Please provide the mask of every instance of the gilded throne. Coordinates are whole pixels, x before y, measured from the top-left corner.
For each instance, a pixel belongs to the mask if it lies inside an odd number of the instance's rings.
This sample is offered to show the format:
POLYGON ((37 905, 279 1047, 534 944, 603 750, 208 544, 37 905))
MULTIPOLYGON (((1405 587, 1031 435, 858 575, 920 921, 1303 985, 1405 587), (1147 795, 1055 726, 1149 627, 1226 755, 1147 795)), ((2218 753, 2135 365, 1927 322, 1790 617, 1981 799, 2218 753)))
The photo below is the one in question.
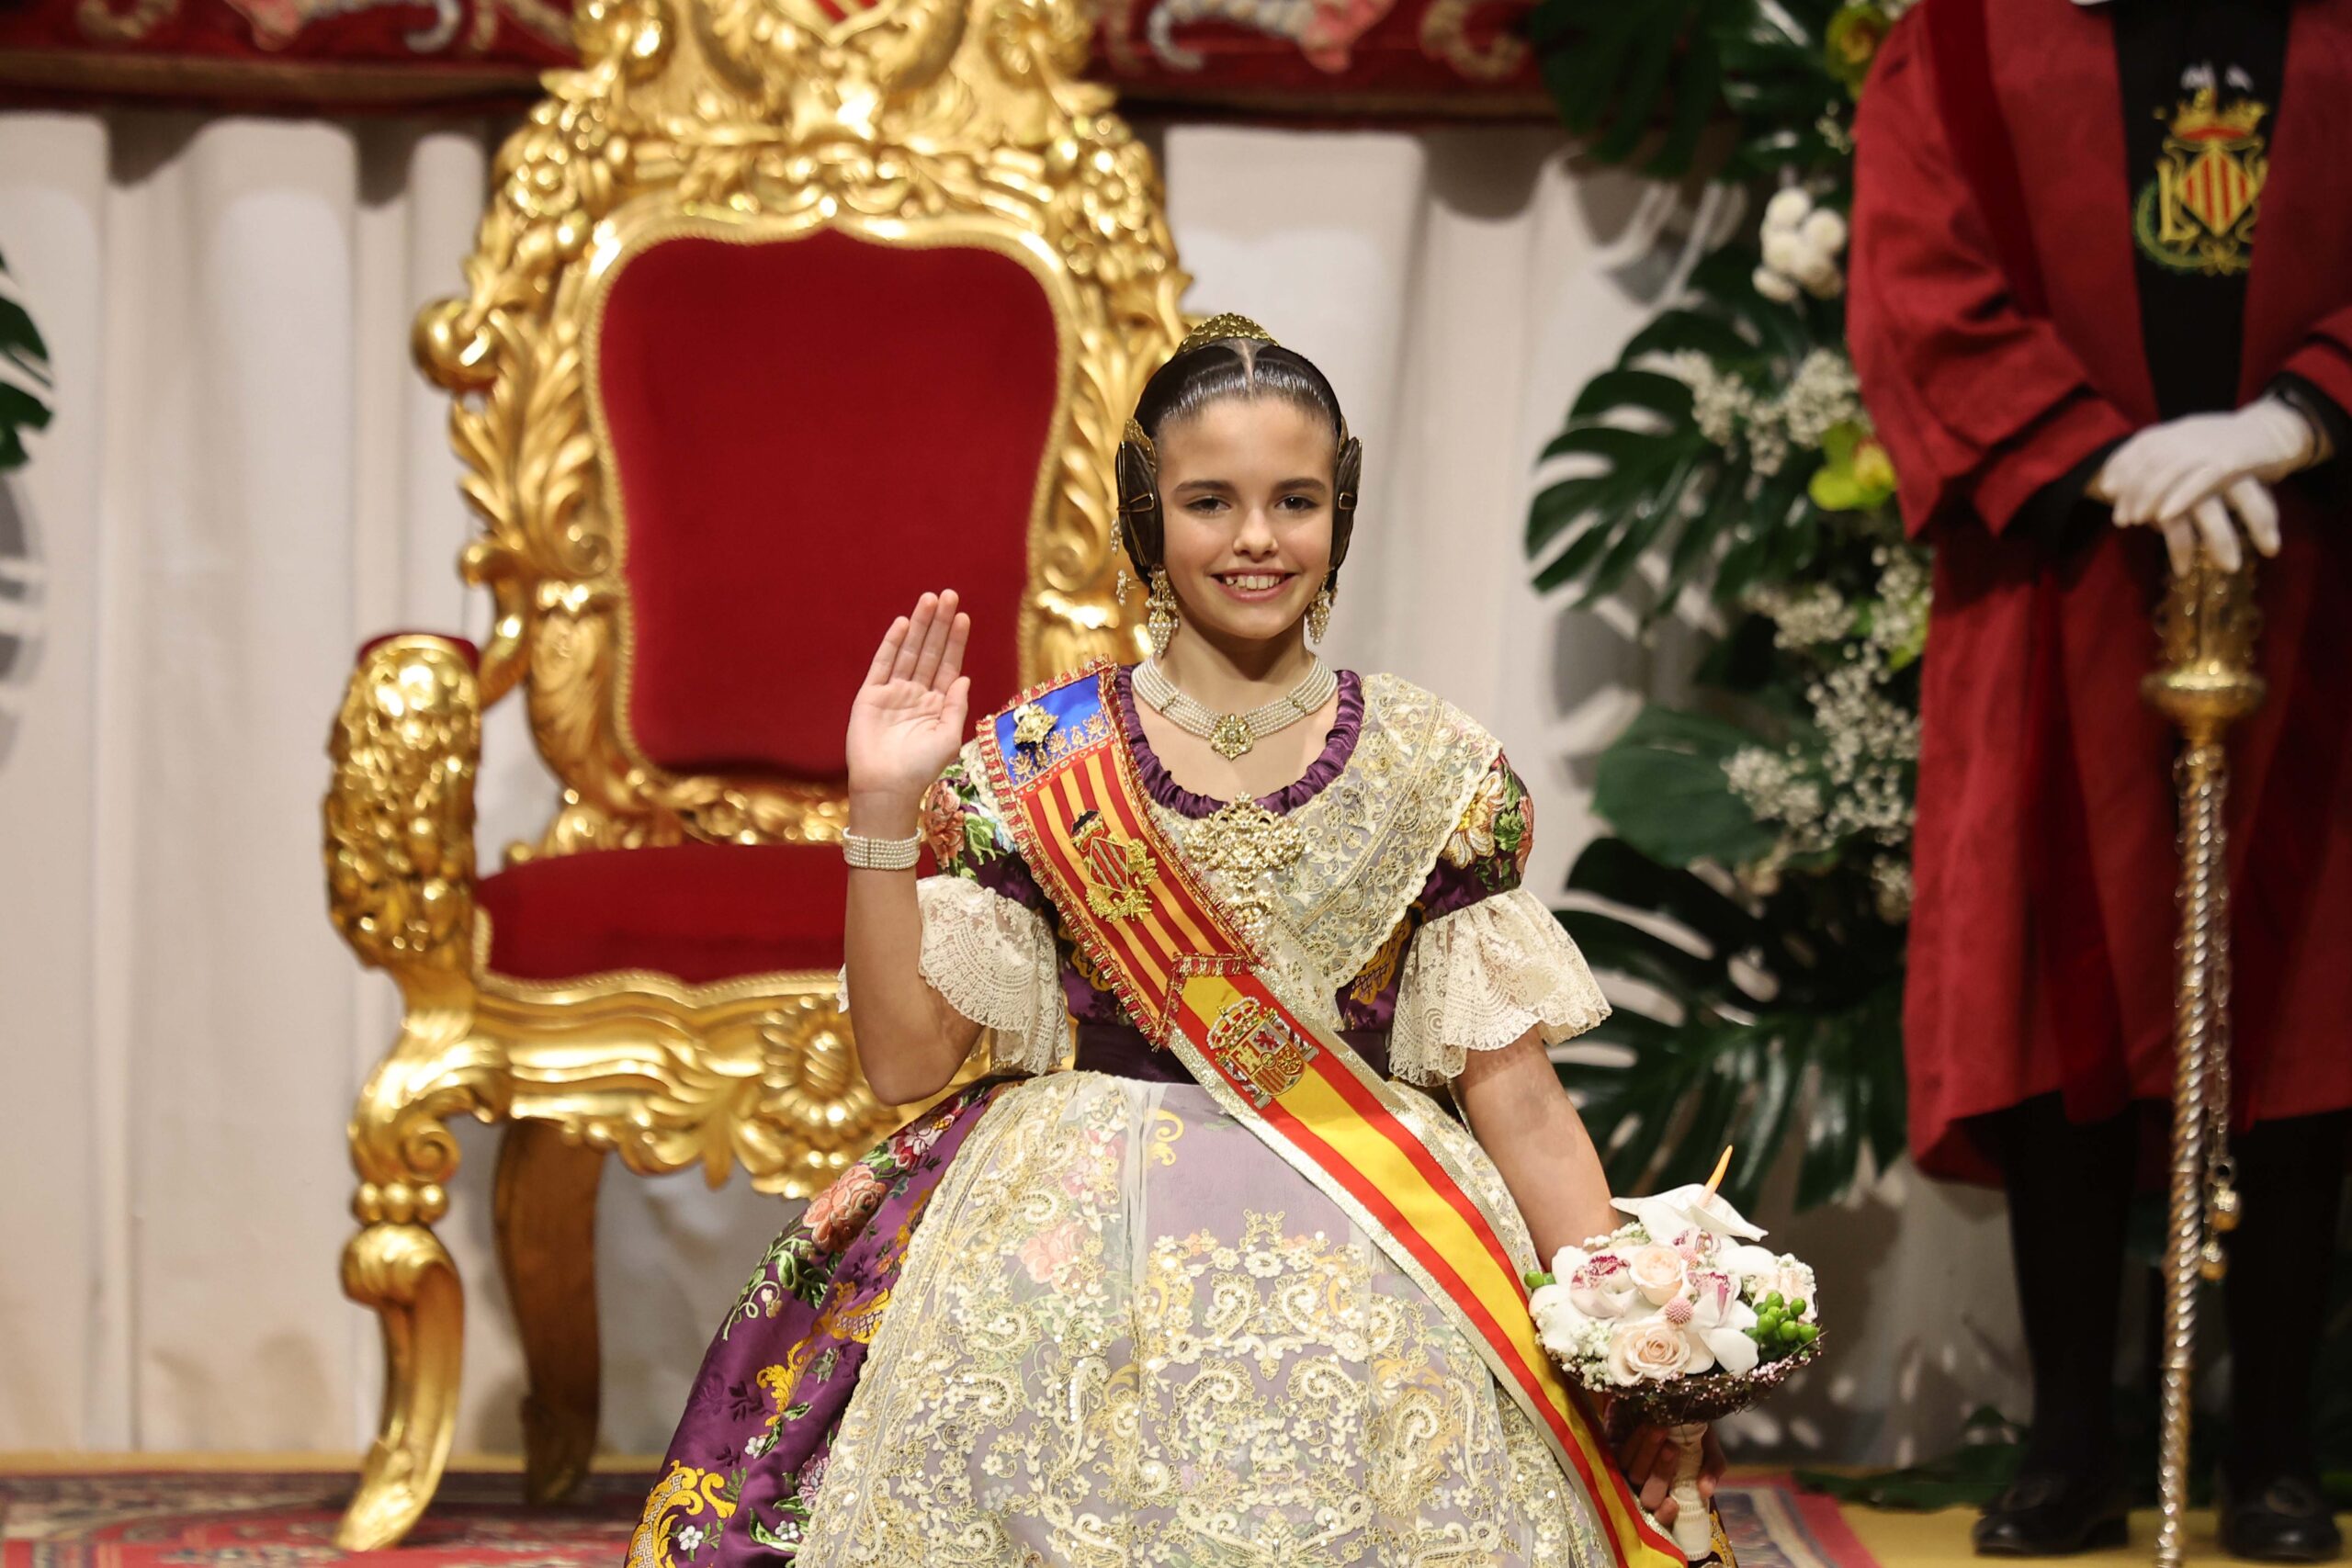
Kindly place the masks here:
POLYGON ((1081 0, 583 0, 576 21, 583 67, 548 76, 548 95, 504 146, 462 294, 421 314, 414 346, 425 372, 453 393, 452 433, 481 530, 460 563, 495 607, 485 645, 410 632, 363 649, 332 735, 325 851, 333 919, 362 961, 392 976, 405 1004, 401 1032, 362 1091, 348 1131, 359 1181, 343 1282, 380 1317, 388 1366, 380 1426, 338 1540, 351 1549, 398 1541, 432 1498, 453 1437, 462 1322, 460 1281, 435 1230, 458 1153, 446 1122, 461 1112, 504 1124, 493 1200, 500 1257, 526 1350, 526 1489, 545 1501, 575 1485, 593 1450, 599 1395, 592 1230, 605 1153, 644 1174, 700 1166, 715 1185, 738 1163, 763 1190, 806 1195, 899 1120, 858 1080, 837 1005, 844 713, 883 623, 926 587, 959 587, 980 629, 969 659, 976 710, 1052 671, 1134 646, 1114 598, 1113 447, 1142 380, 1183 333, 1156 169, 1097 87, 1076 81, 1091 29, 1081 0), (483 708, 519 689, 561 798, 544 834, 477 875, 472 798, 483 708))

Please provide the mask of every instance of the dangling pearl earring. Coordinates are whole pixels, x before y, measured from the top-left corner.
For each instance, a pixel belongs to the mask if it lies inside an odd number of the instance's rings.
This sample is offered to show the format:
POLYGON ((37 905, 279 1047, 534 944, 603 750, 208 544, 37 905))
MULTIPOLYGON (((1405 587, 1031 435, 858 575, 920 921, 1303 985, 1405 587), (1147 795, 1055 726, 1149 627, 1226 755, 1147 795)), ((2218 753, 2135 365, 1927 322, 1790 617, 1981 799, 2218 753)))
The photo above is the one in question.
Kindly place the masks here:
POLYGON ((1164 569, 1155 569, 1151 574, 1147 603, 1147 632, 1155 658, 1163 658, 1180 623, 1177 601, 1164 569))
POLYGON ((1114 592, 1115 601, 1124 605, 1129 597, 1129 592, 1133 583, 1125 566, 1123 564, 1118 567, 1114 580, 1114 592))
POLYGON ((1310 643, 1320 644, 1327 632, 1334 597, 1331 588, 1328 584, 1317 591, 1306 613, 1306 631, 1310 643))

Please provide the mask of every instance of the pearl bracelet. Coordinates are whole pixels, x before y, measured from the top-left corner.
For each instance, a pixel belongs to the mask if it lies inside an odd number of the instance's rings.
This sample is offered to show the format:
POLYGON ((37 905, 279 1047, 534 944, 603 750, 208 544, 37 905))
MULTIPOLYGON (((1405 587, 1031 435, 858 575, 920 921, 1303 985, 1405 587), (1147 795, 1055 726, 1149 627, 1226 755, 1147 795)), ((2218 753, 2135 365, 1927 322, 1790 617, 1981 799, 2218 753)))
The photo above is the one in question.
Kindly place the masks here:
POLYGON ((844 858, 851 868, 887 870, 911 870, 918 864, 923 841, 921 832, 899 840, 874 839, 845 832, 842 840, 844 858))

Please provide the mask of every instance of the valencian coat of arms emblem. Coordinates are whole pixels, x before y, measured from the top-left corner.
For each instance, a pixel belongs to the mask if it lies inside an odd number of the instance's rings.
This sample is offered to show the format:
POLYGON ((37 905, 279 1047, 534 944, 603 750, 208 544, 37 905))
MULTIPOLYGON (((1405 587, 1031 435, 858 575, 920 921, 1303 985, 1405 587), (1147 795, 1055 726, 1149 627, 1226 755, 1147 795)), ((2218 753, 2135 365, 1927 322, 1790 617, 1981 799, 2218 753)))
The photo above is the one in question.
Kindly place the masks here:
POLYGON ((1253 998, 1242 997, 1226 1007, 1210 1029, 1205 1052, 1244 1087, 1254 1104, 1261 1110, 1295 1085, 1306 1069, 1315 1048, 1279 1014, 1253 998))
POLYGON ((2132 214, 2135 242, 2154 262, 2172 270, 2214 276, 2236 275, 2248 269, 2260 194, 2269 169, 2262 123, 2270 107, 2247 96, 2222 102, 2210 84, 2177 106, 2163 141, 2154 177, 2141 188, 2132 214))
POLYGON ((1070 840, 1079 852, 1088 907, 1099 919, 1125 920, 1142 917, 1151 907, 1150 885, 1159 879, 1159 866, 1145 843, 1116 834, 1100 812, 1091 809, 1081 813, 1073 823, 1070 840))

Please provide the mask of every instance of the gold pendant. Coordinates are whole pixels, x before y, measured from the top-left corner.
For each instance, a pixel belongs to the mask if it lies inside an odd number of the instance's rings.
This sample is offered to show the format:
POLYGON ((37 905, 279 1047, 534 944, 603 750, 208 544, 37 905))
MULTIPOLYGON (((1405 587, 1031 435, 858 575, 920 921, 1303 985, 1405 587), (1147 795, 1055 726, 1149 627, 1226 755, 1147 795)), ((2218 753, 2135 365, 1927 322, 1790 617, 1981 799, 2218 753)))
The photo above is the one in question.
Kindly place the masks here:
POLYGON ((1213 749, 1228 760, 1236 760, 1252 750, 1256 739, 1242 715, 1227 714, 1219 716, 1208 738, 1213 749))

